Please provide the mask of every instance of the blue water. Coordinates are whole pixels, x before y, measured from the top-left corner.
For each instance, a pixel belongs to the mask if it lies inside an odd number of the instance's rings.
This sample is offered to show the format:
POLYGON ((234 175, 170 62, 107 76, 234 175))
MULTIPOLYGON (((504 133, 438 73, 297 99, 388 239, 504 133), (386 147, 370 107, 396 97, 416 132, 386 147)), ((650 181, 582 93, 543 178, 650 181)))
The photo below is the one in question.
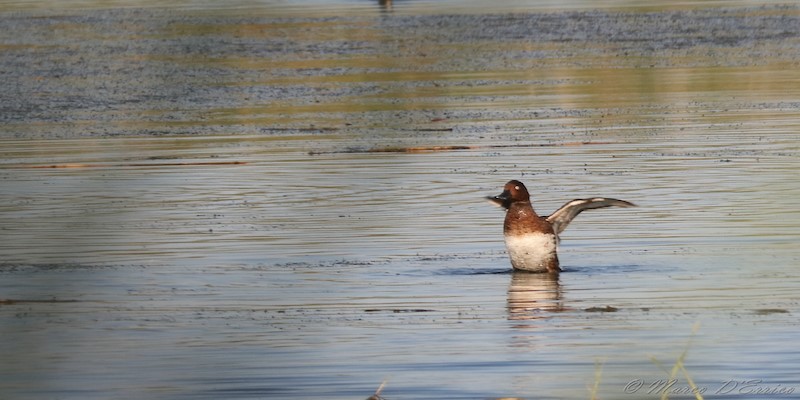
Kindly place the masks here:
MULTIPOLYGON (((180 19, 197 30, 164 25, 150 33, 166 42, 204 35, 222 40, 221 49, 237 54, 234 31, 246 46, 263 39, 257 29, 285 29, 320 52, 306 60, 289 50, 276 59, 207 58, 159 52, 162 47, 136 47, 88 67, 103 71, 92 80, 74 77, 68 63, 57 78, 50 69, 11 70, 20 86, 48 89, 7 109, 0 144, 0 359, 0 397, 18 399, 246 399, 367 398, 383 383, 384 398, 589 398, 596 383, 598 398, 659 399, 673 366, 681 360, 669 398, 694 398, 688 376, 706 398, 763 398, 800 389, 794 369, 800 360, 797 342, 800 214, 793 205, 800 194, 796 171, 800 163, 797 69, 786 68, 792 53, 767 51, 791 47, 797 38, 764 39, 762 45, 699 44, 650 59, 609 57, 607 42, 462 42, 448 35, 427 41, 428 25, 408 31, 419 47, 391 41, 387 53, 361 58, 337 53, 337 36, 323 37, 327 28, 351 36, 349 50, 373 52, 399 25, 361 18, 262 21, 268 28, 223 20, 214 31, 207 20, 180 19), (635 202, 639 208, 586 211, 563 234, 559 254, 565 272, 557 278, 511 272, 502 242, 503 212, 484 200, 510 179, 521 179, 531 190, 535 208, 544 215, 577 197, 610 196, 635 202), (470 148, 450 151, 370 152, 365 150, 459 145, 470 148), (383 58, 410 60, 399 67, 374 65, 383 58), (404 57, 405 46, 414 54, 434 51, 435 59, 404 57), (127 75, 140 63, 159 73, 127 75), (161 71, 184 71, 170 81, 161 71)), ((88 22, 62 24, 61 46, 131 44, 150 19, 133 13, 118 38, 88 22)), ((27 44, 6 55, 29 51, 46 58, 53 51, 27 44)))

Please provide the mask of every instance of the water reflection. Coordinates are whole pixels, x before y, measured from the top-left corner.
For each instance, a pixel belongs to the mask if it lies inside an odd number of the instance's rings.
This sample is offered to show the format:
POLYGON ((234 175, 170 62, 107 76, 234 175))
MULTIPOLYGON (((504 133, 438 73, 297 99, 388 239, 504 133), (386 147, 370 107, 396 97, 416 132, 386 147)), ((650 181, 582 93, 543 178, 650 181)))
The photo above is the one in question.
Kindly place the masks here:
POLYGON ((561 291, 558 274, 552 274, 532 273, 520 271, 515 271, 512 276, 511 282, 508 292, 508 298, 507 303, 509 320, 534 320, 548 317, 548 312, 558 312, 564 309, 561 297, 561 291))
MULTIPOLYGON (((594 357, 609 356, 602 382, 635 380, 655 353, 660 360, 675 356, 686 343, 678 334, 699 320, 706 324, 689 356, 699 379, 742 377, 787 381, 785 368, 800 357, 784 345, 796 341, 799 212, 785 205, 797 203, 800 115, 796 54, 797 23, 781 9, 640 14, 574 13, 508 15, 370 18, 313 18, 305 5, 299 19, 198 17, 145 12, 103 12, 84 17, 31 18, 6 16, 2 64, 9 75, 1 136, 0 277, 0 330, 0 397, 161 398, 365 398, 388 376, 388 398, 483 398, 540 392, 556 398, 586 398, 585 383, 594 375, 594 357), (555 209, 570 194, 611 193, 643 203, 633 215, 591 214, 569 229, 563 256, 573 269, 560 277, 507 272, 498 215, 478 198, 500 182, 519 175, 536 182, 541 209, 555 209), (417 153, 351 153, 344 149, 463 145, 470 150, 417 153), (712 40, 722 26, 727 40, 712 40)), ((357 4, 405 15, 407 3, 369 0, 357 4)), ((624 382, 603 392, 616 399, 624 382)))

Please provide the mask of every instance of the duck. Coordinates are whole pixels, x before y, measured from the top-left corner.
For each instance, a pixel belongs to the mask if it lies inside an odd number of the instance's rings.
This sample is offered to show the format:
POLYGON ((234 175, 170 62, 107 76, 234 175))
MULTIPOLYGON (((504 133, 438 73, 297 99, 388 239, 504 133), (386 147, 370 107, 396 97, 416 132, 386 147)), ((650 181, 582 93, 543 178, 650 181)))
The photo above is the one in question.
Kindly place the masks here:
POLYGON ((627 208, 637 206, 630 202, 612 198, 598 197, 570 200, 549 216, 540 216, 534 210, 531 203, 529 192, 523 183, 517 180, 511 180, 505 184, 501 194, 486 197, 494 204, 506 210, 503 233, 506 248, 513 269, 521 271, 558 274, 562 271, 557 254, 557 248, 560 240, 559 236, 576 216, 585 210, 610 207, 620 207, 627 208))

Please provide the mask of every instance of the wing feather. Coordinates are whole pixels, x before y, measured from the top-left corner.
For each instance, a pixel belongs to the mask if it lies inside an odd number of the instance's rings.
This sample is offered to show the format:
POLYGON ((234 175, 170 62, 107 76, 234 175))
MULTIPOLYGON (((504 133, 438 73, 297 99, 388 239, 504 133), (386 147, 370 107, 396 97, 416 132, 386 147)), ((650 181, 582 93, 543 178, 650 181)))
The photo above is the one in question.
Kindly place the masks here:
POLYGON ((610 198, 595 197, 597 198, 580 199, 576 199, 568 202, 561 207, 549 216, 545 217, 547 221, 551 223, 557 235, 564 231, 564 230, 573 219, 584 210, 609 207, 635 207, 636 205, 627 201, 610 198))

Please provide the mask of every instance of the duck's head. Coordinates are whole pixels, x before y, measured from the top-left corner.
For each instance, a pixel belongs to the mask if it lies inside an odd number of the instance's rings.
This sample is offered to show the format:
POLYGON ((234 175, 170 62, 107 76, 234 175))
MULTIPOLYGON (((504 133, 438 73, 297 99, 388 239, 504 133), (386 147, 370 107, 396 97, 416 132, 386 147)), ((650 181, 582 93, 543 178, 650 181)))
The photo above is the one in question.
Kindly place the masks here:
POLYGON ((523 183, 517 180, 512 180, 505 184, 503 192, 496 196, 488 196, 487 199, 497 205, 507 209, 511 207, 512 203, 521 201, 526 202, 530 201, 529 193, 523 183))

